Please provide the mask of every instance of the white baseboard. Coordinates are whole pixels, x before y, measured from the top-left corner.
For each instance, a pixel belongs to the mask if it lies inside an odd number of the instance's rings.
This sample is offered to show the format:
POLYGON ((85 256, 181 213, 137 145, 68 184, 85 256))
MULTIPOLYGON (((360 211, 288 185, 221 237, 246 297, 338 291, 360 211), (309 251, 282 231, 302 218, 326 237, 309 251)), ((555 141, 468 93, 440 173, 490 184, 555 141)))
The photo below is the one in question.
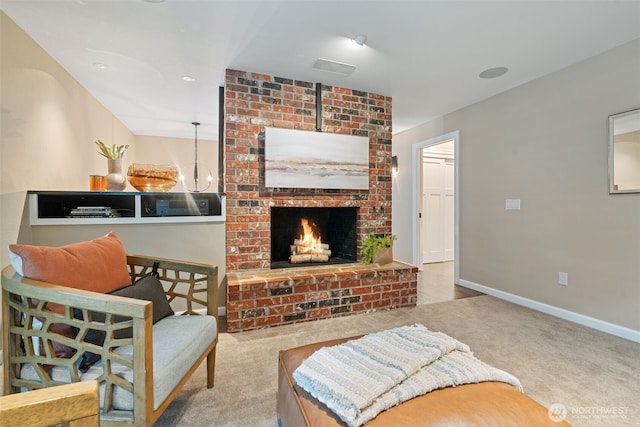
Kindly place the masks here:
POLYGON ((468 288, 523 306, 591 328, 636 342, 640 342, 640 331, 635 330, 614 324, 550 305, 502 291, 462 279, 459 279, 459 285, 468 288))

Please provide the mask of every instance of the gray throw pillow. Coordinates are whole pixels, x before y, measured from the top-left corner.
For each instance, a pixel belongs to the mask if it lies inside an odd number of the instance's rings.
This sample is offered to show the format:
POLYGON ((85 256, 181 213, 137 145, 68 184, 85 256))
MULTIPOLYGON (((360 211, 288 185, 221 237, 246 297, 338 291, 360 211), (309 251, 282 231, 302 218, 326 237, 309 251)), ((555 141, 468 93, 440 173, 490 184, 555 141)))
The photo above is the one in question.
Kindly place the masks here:
POLYGON ((154 276, 147 275, 141 278, 131 285, 110 292, 110 294, 120 296, 150 301, 153 303, 153 324, 166 317, 174 315, 174 311, 172 310, 166 297, 164 291, 162 284, 158 278, 154 276))
MULTIPOLYGON (((153 305, 153 324, 164 318, 175 314, 171 308, 165 295, 163 286, 159 279, 155 276, 147 275, 137 280, 134 284, 109 292, 109 294, 114 295, 142 300, 151 301, 153 305)), ((100 355, 86 351, 81 358, 79 368, 81 372, 86 372, 90 366, 100 360, 100 355)), ((104 331, 90 329, 84 337, 84 341, 101 346, 103 345, 105 337, 104 331)), ((132 337, 132 329, 128 328, 116 331, 115 338, 121 339, 132 337)), ((92 312, 91 317, 93 321, 105 322, 105 314, 92 312)), ((74 309, 74 318, 83 319, 82 311, 78 309, 74 309)), ((115 321, 120 322, 127 319, 116 316, 115 321)))

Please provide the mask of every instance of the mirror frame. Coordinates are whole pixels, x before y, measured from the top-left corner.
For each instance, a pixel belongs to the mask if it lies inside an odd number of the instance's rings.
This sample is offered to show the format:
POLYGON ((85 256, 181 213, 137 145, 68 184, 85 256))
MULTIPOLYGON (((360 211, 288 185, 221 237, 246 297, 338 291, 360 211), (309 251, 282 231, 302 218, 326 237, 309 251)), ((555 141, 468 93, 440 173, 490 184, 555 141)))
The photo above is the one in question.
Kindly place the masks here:
MULTIPOLYGON (((609 116, 608 144, 609 164, 609 193, 612 194, 640 193, 640 184, 637 188, 625 189, 619 190, 614 182, 615 161, 614 152, 614 148, 615 124, 616 120, 630 116, 637 116, 637 120, 640 121, 640 108, 635 109, 615 114, 609 116)), ((640 125, 637 130, 640 131, 640 125)))

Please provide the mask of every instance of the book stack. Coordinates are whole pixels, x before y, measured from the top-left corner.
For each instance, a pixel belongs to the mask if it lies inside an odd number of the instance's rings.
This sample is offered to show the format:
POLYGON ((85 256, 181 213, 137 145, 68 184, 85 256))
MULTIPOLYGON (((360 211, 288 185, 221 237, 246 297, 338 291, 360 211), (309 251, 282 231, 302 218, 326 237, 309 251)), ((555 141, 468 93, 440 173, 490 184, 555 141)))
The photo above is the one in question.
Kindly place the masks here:
POLYGON ((118 213, 113 211, 110 207, 98 206, 80 206, 70 211, 69 218, 109 218, 121 216, 118 213))

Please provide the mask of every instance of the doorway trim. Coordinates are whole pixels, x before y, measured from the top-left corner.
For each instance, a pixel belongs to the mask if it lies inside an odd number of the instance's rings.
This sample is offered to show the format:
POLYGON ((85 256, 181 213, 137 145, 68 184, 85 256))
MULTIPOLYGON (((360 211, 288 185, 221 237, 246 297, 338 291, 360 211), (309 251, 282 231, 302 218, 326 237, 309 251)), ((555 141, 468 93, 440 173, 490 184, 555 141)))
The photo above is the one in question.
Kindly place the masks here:
POLYGON ((449 133, 423 141, 412 144, 412 233, 413 255, 413 265, 416 265, 421 272, 422 270, 422 231, 420 214, 422 210, 421 204, 422 186, 422 149, 448 141, 453 140, 455 149, 454 160, 454 283, 458 284, 460 279, 459 268, 459 246, 460 238, 459 227, 460 205, 459 201, 460 173, 460 149, 459 151, 460 140, 459 131, 454 131, 449 133))

